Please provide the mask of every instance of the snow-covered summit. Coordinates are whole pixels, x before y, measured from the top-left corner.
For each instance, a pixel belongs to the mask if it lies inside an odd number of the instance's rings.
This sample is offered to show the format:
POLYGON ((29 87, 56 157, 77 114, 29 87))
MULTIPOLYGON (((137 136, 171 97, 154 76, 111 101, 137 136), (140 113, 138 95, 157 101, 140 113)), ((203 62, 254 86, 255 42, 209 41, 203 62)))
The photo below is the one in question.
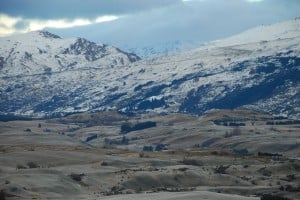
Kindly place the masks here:
POLYGON ((295 19, 278 23, 269 25, 262 25, 248 30, 241 33, 228 38, 211 42, 209 45, 218 46, 218 47, 227 46, 239 45, 243 44, 256 43, 260 42, 291 38, 300 37, 300 18, 295 18, 295 19))
POLYGON ((123 66, 139 60, 138 56, 124 52, 114 47, 94 43, 82 38, 75 38, 63 39, 58 36, 46 31, 35 31, 29 33, 0 38, 0 59, 2 60, 2 64, 0 64, 0 68, 4 68, 2 70, 1 76, 26 75, 40 74, 46 72, 59 72, 72 69, 77 69, 89 66, 97 67, 116 66, 123 66))
POLYGON ((212 109, 229 109, 241 107, 248 107, 277 114, 282 114, 300 118, 300 54, 299 19, 279 24, 267 26, 268 31, 262 31, 261 27, 227 39, 192 50, 172 55, 153 58, 135 62, 138 58, 116 48, 94 43, 80 38, 62 39, 58 37, 45 37, 38 32, 7 38, 1 38, 0 55, 0 111, 4 113, 11 113, 41 115, 53 115, 57 113, 66 113, 112 109, 125 112, 154 110, 158 112, 182 112, 200 114, 212 109))

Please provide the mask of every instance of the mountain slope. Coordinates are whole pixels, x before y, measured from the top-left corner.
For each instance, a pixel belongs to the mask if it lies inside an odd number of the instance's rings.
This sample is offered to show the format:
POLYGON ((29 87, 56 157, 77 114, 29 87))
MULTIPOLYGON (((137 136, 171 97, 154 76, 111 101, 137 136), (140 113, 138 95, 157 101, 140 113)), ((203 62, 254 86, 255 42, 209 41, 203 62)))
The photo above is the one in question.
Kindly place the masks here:
POLYGON ((259 32, 265 37, 263 41, 240 42, 242 38, 248 38, 249 32, 256 34, 256 29, 222 41, 240 41, 236 43, 232 42, 225 45, 226 42, 219 41, 194 50, 168 56, 163 56, 146 60, 135 62, 138 58, 111 47, 95 46, 82 39, 69 39, 65 40, 54 37, 42 39, 41 44, 48 48, 45 53, 40 54, 36 44, 30 40, 21 42, 13 38, 1 38, 1 44, 8 42, 0 48, 2 58, 1 73, 1 88, 0 111, 7 113, 15 113, 41 115, 51 115, 64 113, 113 109, 125 112, 155 110, 159 112, 183 112, 201 114, 212 109, 248 107, 265 111, 275 114, 283 114, 299 118, 300 92, 300 33, 299 29, 300 19, 284 22, 280 27, 293 27, 285 29, 287 37, 276 38, 275 35, 282 35, 282 30, 272 26, 259 32), (23 45, 21 50, 17 50, 12 44, 23 45), (91 48, 97 54, 90 53, 91 48), (16 53, 22 50, 21 56, 16 53), (13 52, 14 58, 8 53, 13 52), (268 32, 270 28, 275 31, 268 32), (55 41, 59 41, 59 45, 55 41))
POLYGON ((68 70, 74 70, 86 67, 86 64, 90 64, 94 67, 99 67, 108 66, 112 67, 125 65, 140 59, 133 54, 128 54, 116 48, 101 44, 94 43, 81 38, 62 39, 58 36, 45 31, 40 31, 4 38, 0 38, 1 47, 0 48, 2 64, 0 66, 3 71, 2 75, 5 74, 6 76, 27 75, 40 74, 44 72, 48 73, 53 72, 60 72, 68 70))
POLYGON ((250 29, 239 34, 225 39, 211 42, 210 45, 221 47, 222 46, 228 46, 245 44, 262 42, 280 39, 286 39, 290 38, 299 37, 300 27, 300 26, 299 22, 300 18, 296 18, 296 19, 278 23, 270 25, 263 25, 250 29))
MULTIPOLYGON (((43 31, 38 31, 20 35, 13 36, 5 38, 0 38, 0 75, 0 97, 0 111, 5 112, 29 113, 36 112, 40 113, 41 110, 52 110, 47 105, 54 101, 55 105, 56 100, 63 101, 61 96, 70 95, 66 100, 70 98, 76 98, 70 94, 75 92, 77 87, 86 86, 86 84, 95 86, 89 79, 93 74, 93 69, 102 74, 103 68, 108 69, 119 68, 139 60, 138 56, 124 52, 119 49, 110 46, 94 43, 81 38, 77 38, 63 39, 53 34, 43 31)), ((57 104, 56 109, 61 104, 57 104)), ((84 99, 89 97, 80 97, 84 99)))
POLYGON ((183 41, 176 40, 172 41, 167 41, 163 43, 149 44, 130 44, 130 46, 126 45, 121 48, 124 49, 128 51, 129 52, 133 52, 143 58, 151 58, 159 56, 164 56, 176 53, 193 49, 202 45, 202 43, 193 41, 189 41, 181 40, 183 41))

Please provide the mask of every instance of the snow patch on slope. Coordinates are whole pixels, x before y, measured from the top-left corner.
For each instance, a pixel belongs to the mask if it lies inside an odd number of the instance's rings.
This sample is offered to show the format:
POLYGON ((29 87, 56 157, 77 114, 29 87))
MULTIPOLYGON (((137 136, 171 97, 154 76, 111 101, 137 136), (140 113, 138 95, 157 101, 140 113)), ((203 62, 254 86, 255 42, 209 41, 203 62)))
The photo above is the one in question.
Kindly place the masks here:
POLYGON ((210 45, 218 47, 231 46, 244 44, 255 43, 280 39, 286 39, 290 38, 299 37, 300 35, 300 18, 296 18, 296 19, 270 25, 264 25, 251 29, 248 30, 237 35, 235 35, 226 39, 214 41, 208 44, 210 45))
MULTIPOLYGON (((209 45, 193 50, 167 56, 162 56, 135 62, 130 59, 130 55, 115 48, 102 45, 95 45, 85 40, 52 38, 39 38, 36 34, 19 37, 15 39, 10 38, 0 39, 7 42, 7 47, 0 47, 4 62, 0 71, 0 110, 4 112, 41 114, 50 115, 61 113, 114 109, 126 112, 155 110, 161 112, 187 112, 197 114, 201 114, 211 109, 220 108, 233 108, 246 106, 278 114, 282 113, 299 117, 299 95, 300 57, 300 37, 288 37, 274 40, 273 35, 280 35, 282 29, 274 28, 268 40, 225 46, 209 45), (95 60, 86 58, 86 50, 91 46, 100 49, 97 55, 105 55, 95 60), (38 48, 43 49, 47 52, 41 54, 38 48), (19 39, 23 37, 30 37, 27 39, 19 39), (44 70, 51 67, 51 71, 44 70), (38 44, 33 44, 35 39, 38 44), (102 46, 105 51, 101 51, 102 46), (285 94, 289 94, 288 99, 285 94)), ((282 27, 291 27, 296 22, 298 27, 300 20, 286 22, 282 27)), ((231 37, 235 41, 242 41, 231 37)))

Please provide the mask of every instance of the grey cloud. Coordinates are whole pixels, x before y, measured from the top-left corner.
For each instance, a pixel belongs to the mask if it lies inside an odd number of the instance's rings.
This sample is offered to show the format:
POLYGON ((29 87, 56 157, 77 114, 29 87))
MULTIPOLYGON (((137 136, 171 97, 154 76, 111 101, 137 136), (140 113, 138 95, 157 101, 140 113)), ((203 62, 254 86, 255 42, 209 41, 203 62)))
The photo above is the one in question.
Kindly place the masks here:
MULTIPOLYGON (((48 29, 49 31, 57 34, 63 37, 83 37, 93 41, 113 45, 121 48, 132 47, 138 47, 156 44, 162 44, 177 41, 190 42, 194 44, 199 44, 233 35, 252 27, 264 24, 269 24, 294 18, 299 16, 300 4, 300 0, 267 0, 257 3, 250 3, 244 0, 216 0, 192 1, 184 3, 180 0, 112 0, 98 1, 94 0, 86 1, 76 4, 79 0, 68 1, 75 5, 73 6, 67 5, 65 1, 60 0, 44 1, 36 0, 34 9, 37 10, 39 3, 43 8, 41 11, 56 2, 58 6, 58 11, 51 11, 55 8, 49 8, 49 13, 54 16, 57 12, 61 13, 64 8, 66 11, 66 16, 94 16, 102 14, 126 14, 126 16, 114 21, 64 29, 48 29), (87 15, 88 9, 91 6, 91 2, 95 3, 93 7, 87 15), (76 13, 79 8, 82 8, 80 13, 76 13)), ((16 25, 16 28, 26 27, 26 23, 20 22, 16 25)), ((7 0, 0 0, 0 13, 5 7, 2 6, 7 0)), ((28 9, 23 9, 30 14, 26 17, 38 16, 38 13, 30 13, 28 9)), ((25 2, 33 4, 34 0, 22 0, 25 2)), ((9 0, 11 3, 22 2, 15 0, 9 0)), ((12 6, 10 9, 18 9, 12 6)))
POLYGON ((81 0, 0 0, 0 13, 4 13, 13 16, 18 16, 27 18, 44 19, 53 19, 66 18, 71 19, 80 17, 85 18, 92 18, 96 17, 100 15, 122 15, 162 7, 174 4, 182 1, 180 0, 85 0, 87 1, 81 0))
POLYGON ((6 29, 10 27, 7 27, 7 25, 1 22, 0 23, 0 28, 5 28, 6 29))
POLYGON ((18 21, 14 26, 14 28, 18 29, 22 29, 26 28, 29 24, 29 22, 27 21, 22 20, 24 21, 18 21))
POLYGON ((94 41, 107 43, 118 46, 138 45, 150 43, 162 43, 168 41, 181 40, 205 42, 226 37, 252 27, 262 24, 267 24, 285 20, 295 17, 299 12, 299 8, 300 2, 295 0, 265 0, 259 3, 249 3, 243 0, 208 0, 204 1, 191 1, 187 3, 177 3, 169 6, 150 10, 126 17, 112 22, 61 30, 52 30, 63 36, 79 36, 87 38, 94 41))

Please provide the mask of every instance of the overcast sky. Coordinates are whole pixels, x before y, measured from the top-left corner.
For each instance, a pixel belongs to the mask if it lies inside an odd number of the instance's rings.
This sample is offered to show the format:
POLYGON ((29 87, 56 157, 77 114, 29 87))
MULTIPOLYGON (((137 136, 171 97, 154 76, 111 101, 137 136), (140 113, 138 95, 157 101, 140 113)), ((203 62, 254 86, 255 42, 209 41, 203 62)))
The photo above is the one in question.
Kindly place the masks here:
POLYGON ((190 41, 205 42, 226 37, 258 25, 273 23, 295 18, 300 16, 300 0, 0 0, 0 36, 2 36, 47 28, 49 30, 64 37, 84 37, 93 41, 111 44, 116 46, 120 46, 168 42, 177 40, 182 41, 190 41))

